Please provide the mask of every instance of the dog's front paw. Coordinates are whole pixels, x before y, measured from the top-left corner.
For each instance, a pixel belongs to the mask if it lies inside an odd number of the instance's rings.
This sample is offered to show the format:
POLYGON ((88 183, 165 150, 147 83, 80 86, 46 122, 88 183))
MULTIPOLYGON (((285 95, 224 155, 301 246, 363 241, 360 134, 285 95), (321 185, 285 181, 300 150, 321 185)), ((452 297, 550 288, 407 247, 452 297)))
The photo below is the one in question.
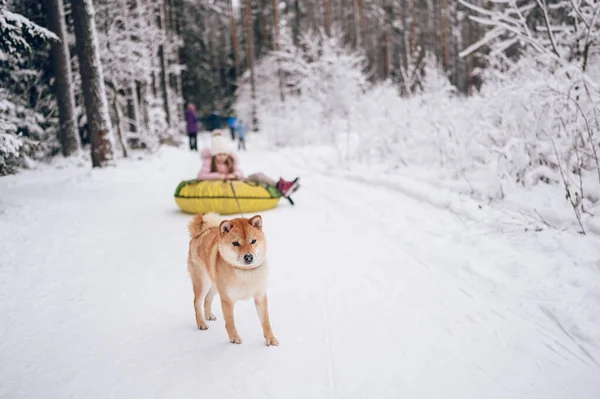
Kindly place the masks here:
POLYGON ((265 337, 266 341, 266 346, 279 346, 279 342, 278 341, 275 337, 276 336, 267 336, 269 337, 265 337))
POLYGON ((241 344, 242 342, 241 338, 237 335, 235 335, 230 337, 230 342, 234 344, 241 344))
POLYGON ((214 321, 218 319, 216 317, 215 315, 211 313, 212 314, 207 314, 206 319, 206 320, 210 321, 214 321))
POLYGON ((203 330, 208 330, 209 328, 209 326, 204 322, 200 323, 198 323, 198 329, 203 330))

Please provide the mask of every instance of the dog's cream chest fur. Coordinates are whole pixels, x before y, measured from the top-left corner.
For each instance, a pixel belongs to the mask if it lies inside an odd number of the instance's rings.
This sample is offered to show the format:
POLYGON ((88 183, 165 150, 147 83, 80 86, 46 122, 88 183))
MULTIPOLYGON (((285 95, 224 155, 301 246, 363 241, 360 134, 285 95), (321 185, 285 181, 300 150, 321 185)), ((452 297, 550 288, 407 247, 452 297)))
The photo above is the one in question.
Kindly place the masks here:
POLYGON ((231 300, 246 300, 251 298, 257 294, 261 294, 266 291, 268 274, 268 264, 266 260, 260 267, 250 270, 235 269, 236 282, 227 288, 227 294, 231 300))

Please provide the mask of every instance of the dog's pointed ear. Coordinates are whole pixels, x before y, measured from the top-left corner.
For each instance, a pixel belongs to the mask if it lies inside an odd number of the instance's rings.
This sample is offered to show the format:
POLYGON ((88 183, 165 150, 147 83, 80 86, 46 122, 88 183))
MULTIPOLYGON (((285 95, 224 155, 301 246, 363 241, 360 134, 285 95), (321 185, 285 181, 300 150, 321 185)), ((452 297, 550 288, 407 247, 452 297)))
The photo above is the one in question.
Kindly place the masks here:
POLYGON ((255 228, 262 230, 262 224, 263 226, 262 217, 259 215, 257 215, 249 219, 249 224, 253 226, 255 228))
POLYGON ((230 232, 233 226, 232 225, 229 220, 225 220, 221 222, 219 227, 220 235, 222 236, 230 232))

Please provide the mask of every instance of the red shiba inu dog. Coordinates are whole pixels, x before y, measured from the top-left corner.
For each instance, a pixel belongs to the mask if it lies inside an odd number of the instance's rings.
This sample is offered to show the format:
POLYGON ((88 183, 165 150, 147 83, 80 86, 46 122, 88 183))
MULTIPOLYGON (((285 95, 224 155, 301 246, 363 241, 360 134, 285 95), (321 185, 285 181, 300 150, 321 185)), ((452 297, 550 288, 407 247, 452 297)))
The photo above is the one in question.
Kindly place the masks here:
POLYGON ((242 341, 236 329, 234 318, 234 306, 236 301, 253 298, 258 312, 267 346, 277 346, 278 342, 273 333, 269 319, 266 286, 268 274, 268 263, 266 257, 266 241, 262 228, 262 218, 258 215, 249 219, 241 218, 220 221, 218 214, 210 213, 205 215, 197 214, 188 225, 191 237, 188 260, 188 269, 192 280, 194 293, 194 305, 197 325, 200 330, 209 329, 206 320, 217 320, 211 310, 211 305, 215 295, 219 293, 227 332, 231 343, 240 344, 242 341))

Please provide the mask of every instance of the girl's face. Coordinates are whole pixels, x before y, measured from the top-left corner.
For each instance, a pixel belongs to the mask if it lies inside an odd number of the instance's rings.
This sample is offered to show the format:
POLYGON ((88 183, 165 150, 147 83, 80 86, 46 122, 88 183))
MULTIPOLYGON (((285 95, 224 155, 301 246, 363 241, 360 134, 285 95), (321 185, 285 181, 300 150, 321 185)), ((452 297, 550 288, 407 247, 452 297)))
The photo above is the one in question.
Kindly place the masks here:
POLYGON ((215 163, 218 164, 224 164, 227 160, 229 156, 226 154, 219 154, 215 156, 215 163))

